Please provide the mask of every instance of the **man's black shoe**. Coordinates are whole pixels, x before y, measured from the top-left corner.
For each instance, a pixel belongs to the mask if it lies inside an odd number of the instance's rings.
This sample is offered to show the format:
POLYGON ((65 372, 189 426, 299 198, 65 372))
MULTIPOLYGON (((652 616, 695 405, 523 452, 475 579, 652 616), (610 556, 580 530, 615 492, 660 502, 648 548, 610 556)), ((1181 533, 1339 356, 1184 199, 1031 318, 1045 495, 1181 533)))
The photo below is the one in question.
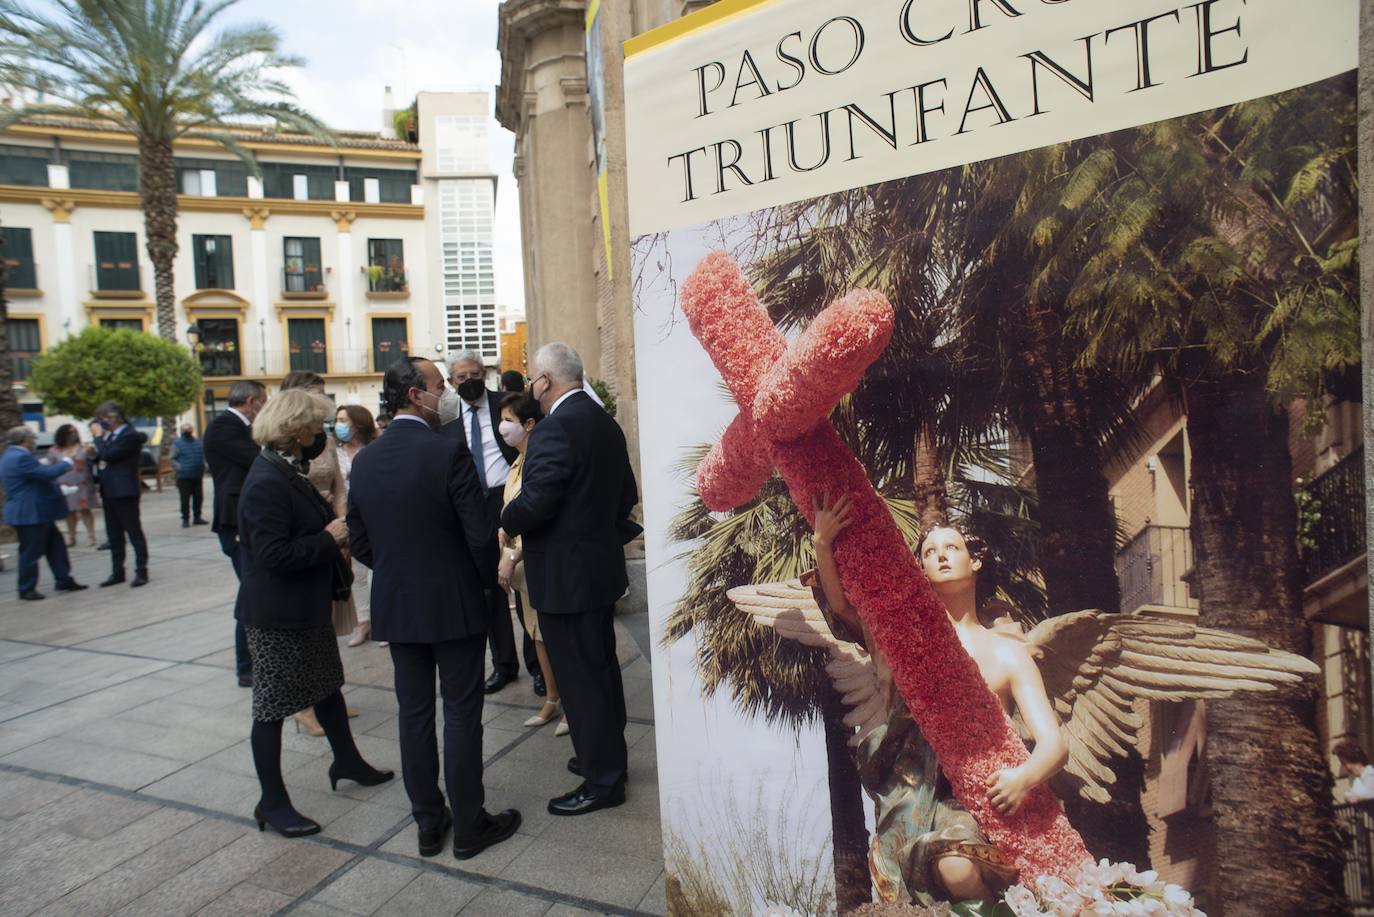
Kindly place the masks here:
POLYGON ((182 529, 183 528, 189 528, 190 526, 190 522, 186 520, 183 520, 181 524, 182 529))
POLYGON ((125 574, 121 571, 112 573, 110 577, 98 585, 103 588, 119 584, 125 582, 125 574))
POLYGON ((97 546, 97 551, 106 551, 110 550, 110 544, 108 540, 97 546))
POLYGON ((74 579, 70 579, 58 584, 54 587, 54 591, 61 592, 72 592, 81 591, 87 589, 88 587, 75 581, 74 579))
POLYGON ((444 837, 452 825, 452 816, 448 807, 444 807, 441 820, 437 828, 427 831, 421 828, 417 829, 418 851, 421 856, 430 857, 437 855, 443 848, 444 837))
POLYGON ((486 681, 484 685, 484 693, 489 695, 496 693, 503 689, 506 685, 516 680, 518 675, 508 675, 499 671, 493 673, 486 681))
POLYGON ((595 794, 589 785, 585 782, 572 792, 555 798, 549 801, 547 809, 550 814, 558 816, 576 816, 622 805, 626 800, 623 780, 608 793, 600 796, 595 794))
POLYGON ((511 837, 522 823, 521 815, 518 810, 508 809, 494 816, 482 811, 482 820, 485 824, 482 830, 472 837, 461 839, 454 837, 454 855, 457 859, 466 860, 511 837))
POLYGON ((209 525, 210 523, 206 520, 202 518, 195 518, 192 523, 195 526, 200 526, 209 525))
POLYGON ((19 594, 19 598, 22 600, 31 601, 44 600, 45 596, 35 590, 28 590, 19 594))
POLYGON ((534 673, 532 676, 532 685, 535 696, 546 697, 547 693, 546 683, 542 673, 534 673))
POLYGON ((253 677, 251 672, 239 673, 237 676, 237 682, 239 687, 246 688, 251 688, 253 684, 253 677))
POLYGON ((135 577, 130 583, 131 588, 135 588, 140 587, 149 583, 149 578, 145 570, 136 573, 135 577))

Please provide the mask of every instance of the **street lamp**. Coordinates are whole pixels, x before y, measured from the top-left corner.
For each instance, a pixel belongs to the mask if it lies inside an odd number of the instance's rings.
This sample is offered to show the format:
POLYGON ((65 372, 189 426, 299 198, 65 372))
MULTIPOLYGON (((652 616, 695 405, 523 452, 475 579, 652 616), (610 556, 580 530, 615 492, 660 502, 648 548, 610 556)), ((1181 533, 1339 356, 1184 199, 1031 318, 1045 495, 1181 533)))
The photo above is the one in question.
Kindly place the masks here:
POLYGON ((199 342, 201 335, 201 331, 197 324, 193 322, 186 330, 186 334, 190 347, 194 350, 199 342))

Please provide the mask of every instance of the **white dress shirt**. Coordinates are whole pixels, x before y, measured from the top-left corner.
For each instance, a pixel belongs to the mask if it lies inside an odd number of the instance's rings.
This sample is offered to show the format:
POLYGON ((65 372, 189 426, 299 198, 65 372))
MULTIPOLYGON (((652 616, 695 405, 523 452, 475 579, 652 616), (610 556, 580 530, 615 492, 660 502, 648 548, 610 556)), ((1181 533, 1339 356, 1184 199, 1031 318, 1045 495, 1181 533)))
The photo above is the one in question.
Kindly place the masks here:
POLYGON ((477 416, 482 439, 483 454, 481 458, 485 472, 485 481, 488 489, 503 487, 510 471, 509 465, 501 452, 497 439, 497 434, 492 428, 489 400, 484 396, 475 406, 464 402, 461 417, 465 441, 471 444, 471 432, 472 416, 477 416))
POLYGON ((227 411, 238 417, 243 422, 245 426, 250 426, 251 428, 252 421, 242 413, 233 407, 228 407, 227 411))

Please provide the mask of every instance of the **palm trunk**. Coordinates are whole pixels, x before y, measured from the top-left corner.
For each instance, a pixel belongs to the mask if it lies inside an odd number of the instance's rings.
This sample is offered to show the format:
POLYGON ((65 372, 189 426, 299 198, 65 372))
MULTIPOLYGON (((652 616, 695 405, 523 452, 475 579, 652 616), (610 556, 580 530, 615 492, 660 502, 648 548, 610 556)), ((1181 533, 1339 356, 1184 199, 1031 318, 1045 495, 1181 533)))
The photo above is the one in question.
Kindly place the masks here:
MULTIPOLYGON (((1318 915, 1347 913, 1341 894, 1340 840, 1332 815, 1332 780, 1318 741, 1314 684, 1208 704, 1206 755, 1216 822, 1217 884, 1211 914, 1229 917, 1256 915, 1318 915)), ((1199 624, 1228 630, 1303 656, 1311 656, 1311 632, 1302 615, 1287 411, 1275 408, 1264 387, 1265 373, 1232 371, 1220 377, 1185 385, 1193 503, 1191 530, 1200 603, 1199 624)))
POLYGON ((942 458, 929 423, 921 423, 916 434, 913 457, 915 507, 923 533, 948 524, 947 512, 948 498, 942 458))
POLYGON ((871 877, 868 865, 869 835, 865 824, 864 798, 856 766, 847 741, 851 732, 841 723, 846 711, 837 694, 830 692, 822 710, 828 769, 829 798, 832 821, 832 838, 835 885, 836 913, 842 915, 871 901, 871 877))
MULTIPOLYGON (((177 179, 171 139, 148 136, 141 136, 139 144, 139 177, 140 199, 145 219, 145 234, 147 251, 153 267, 158 335, 164 339, 175 343, 177 339, 173 265, 178 251, 177 237, 177 179)), ((175 435, 176 417, 162 418, 163 432, 161 454, 165 455, 175 435)))
MULTIPOLYGON (((7 278, 7 269, 3 249, 3 238, 0 236, 0 431, 6 431, 22 422, 22 414, 13 389, 13 370, 8 339, 7 321, 8 317, 6 296, 7 278)), ((14 535, 13 530, 6 526, 0 525, 0 532, 8 542, 14 535)), ((0 510, 3 510, 6 497, 3 488, 0 488, 0 510)))

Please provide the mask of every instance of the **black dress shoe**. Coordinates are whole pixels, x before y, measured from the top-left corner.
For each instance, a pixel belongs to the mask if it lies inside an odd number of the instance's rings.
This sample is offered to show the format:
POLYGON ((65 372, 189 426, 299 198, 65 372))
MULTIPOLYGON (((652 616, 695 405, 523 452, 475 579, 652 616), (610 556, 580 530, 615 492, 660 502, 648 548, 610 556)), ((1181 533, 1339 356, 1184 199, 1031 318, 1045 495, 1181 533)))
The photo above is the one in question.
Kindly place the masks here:
POLYGON ((287 838, 295 838, 317 834, 321 831, 321 825, 293 810, 290 817, 283 819, 278 816, 266 814, 260 806, 255 807, 254 815, 259 831, 264 831, 266 826, 270 826, 278 833, 287 838))
POLYGON ((183 528, 189 528, 190 526, 190 522, 186 520, 183 520, 181 524, 182 529, 183 528))
POLYGON ((422 828, 418 828, 418 851, 421 856, 428 857, 437 855, 443 848, 444 836, 452 825, 451 811, 445 806, 438 828, 427 831, 422 828))
POLYGON ((237 682, 239 687, 246 688, 251 688, 253 684, 253 677, 251 672, 239 673, 237 676, 237 682))
POLYGON ((520 811, 513 809, 508 809, 494 816, 490 815, 483 810, 481 814, 481 820, 484 824, 483 828, 474 836, 462 839, 454 838, 454 857, 461 860, 468 859, 509 838, 515 833, 522 821, 520 811))
POLYGON ((125 574, 121 571, 112 573, 110 577, 98 584, 102 588, 120 584, 125 582, 125 574))
POLYGON ((390 770, 380 770, 372 767, 364 762, 361 768, 342 768, 334 761, 329 768, 328 774, 332 791, 337 791, 337 784, 339 780, 350 780, 363 786, 375 786, 393 779, 395 773, 390 770))
POLYGON ((19 598, 22 600, 31 601, 44 600, 45 596, 35 590, 28 590, 19 594, 19 598))
POLYGON ((130 583, 131 588, 135 588, 143 586, 149 583, 149 578, 145 570, 144 572, 137 572, 134 578, 130 583))
POLYGON ((87 589, 88 587, 75 581, 74 579, 70 579, 58 584, 54 587, 54 591, 61 592, 72 592, 81 591, 87 589))
POLYGON ((108 540, 97 546, 97 551, 107 551, 111 549, 109 541, 108 540))
POLYGON ((572 792, 555 798, 549 801, 547 809, 550 814, 558 816, 576 816, 622 805, 626 800, 623 780, 605 795, 598 795, 593 792, 589 784, 585 782, 572 792))
POLYGON ((195 518, 192 523, 195 526, 201 526, 210 525, 209 521, 202 518, 195 518))
POLYGON ((547 696, 547 687, 542 673, 536 673, 532 675, 532 686, 535 695, 541 697, 547 696))
POLYGON ((493 673, 486 681, 484 685, 484 694, 493 694, 498 692, 503 689, 506 685, 516 680, 518 676, 514 675, 508 675, 499 671, 493 673))

